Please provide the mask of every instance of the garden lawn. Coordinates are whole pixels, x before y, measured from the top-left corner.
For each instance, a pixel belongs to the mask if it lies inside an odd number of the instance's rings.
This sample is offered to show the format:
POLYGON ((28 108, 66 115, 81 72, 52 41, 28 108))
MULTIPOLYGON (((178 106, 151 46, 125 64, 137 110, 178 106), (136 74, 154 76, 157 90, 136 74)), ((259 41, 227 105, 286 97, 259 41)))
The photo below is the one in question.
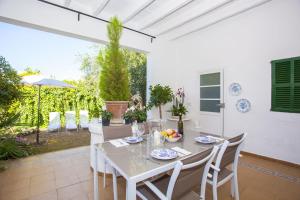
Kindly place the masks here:
MULTIPOLYGON (((85 146, 90 144, 90 134, 88 130, 79 130, 79 132, 75 131, 66 131, 68 132, 63 131, 58 133, 59 132, 41 132, 40 135, 40 139, 41 143, 40 145, 32 144, 32 152, 33 154, 37 154, 55 151, 60 150, 77 147, 81 146, 85 146)), ((28 142, 33 143, 34 143, 36 135, 32 134, 27 136, 23 136, 28 142)))

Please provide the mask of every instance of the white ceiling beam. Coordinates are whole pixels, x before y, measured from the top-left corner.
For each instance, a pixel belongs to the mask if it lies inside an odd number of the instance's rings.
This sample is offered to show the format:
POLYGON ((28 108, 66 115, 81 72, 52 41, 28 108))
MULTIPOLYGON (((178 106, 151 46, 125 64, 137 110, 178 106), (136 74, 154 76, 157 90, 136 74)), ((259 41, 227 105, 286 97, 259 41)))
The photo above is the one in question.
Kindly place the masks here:
POLYGON ((151 4, 155 2, 155 0, 148 0, 148 1, 136 10, 130 15, 126 18, 123 20, 123 24, 124 24, 131 20, 145 9, 151 5, 151 4))
POLYGON ((172 41, 175 40, 179 39, 186 36, 199 31, 207 28, 218 23, 223 21, 240 14, 252 9, 273 0, 263 0, 250 6, 227 15, 217 20, 200 27, 197 28, 187 32, 183 34, 181 34, 171 39, 172 41))
POLYGON ((167 29, 168 30, 165 30, 157 34, 156 35, 156 36, 160 36, 172 31, 192 21, 198 18, 206 15, 232 2, 236 0, 226 0, 208 9, 207 10, 196 15, 191 18, 187 19, 180 23, 167 29))
POLYGON ((161 21, 167 17, 171 15, 177 11, 183 8, 194 1, 196 0, 187 0, 185 1, 179 5, 169 11, 163 15, 143 26, 139 29, 142 30, 146 29, 154 25, 160 21, 161 21))
POLYGON ((71 0, 65 0, 64 5, 65 7, 69 7, 71 2, 71 0))
POLYGON ((105 0, 101 3, 100 4, 97 8, 93 13, 94 16, 98 16, 105 8, 108 4, 110 0, 105 0))

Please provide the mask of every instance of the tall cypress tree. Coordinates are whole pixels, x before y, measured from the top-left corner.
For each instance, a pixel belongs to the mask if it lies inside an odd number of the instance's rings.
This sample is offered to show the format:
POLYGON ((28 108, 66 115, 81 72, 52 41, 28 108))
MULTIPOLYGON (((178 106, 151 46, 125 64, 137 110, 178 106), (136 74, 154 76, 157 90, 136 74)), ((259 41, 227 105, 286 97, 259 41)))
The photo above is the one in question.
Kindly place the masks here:
POLYGON ((101 66, 99 89, 100 87, 100 95, 104 100, 109 101, 125 101, 129 100, 130 95, 129 84, 128 72, 128 68, 125 61, 123 52, 120 46, 119 41, 122 34, 122 30, 123 28, 121 22, 116 18, 118 17, 113 17, 107 27, 109 43, 105 49, 99 53, 98 61, 101 66))

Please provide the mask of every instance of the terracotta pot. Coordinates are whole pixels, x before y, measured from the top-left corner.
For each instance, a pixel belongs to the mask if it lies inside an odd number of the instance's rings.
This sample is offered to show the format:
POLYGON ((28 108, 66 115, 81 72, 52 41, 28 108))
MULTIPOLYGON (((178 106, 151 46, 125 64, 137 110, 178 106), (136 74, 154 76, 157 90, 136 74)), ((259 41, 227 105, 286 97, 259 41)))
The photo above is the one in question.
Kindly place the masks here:
POLYGON ((111 112, 113 115, 111 122, 112 123, 123 123, 123 119, 122 117, 126 111, 128 107, 128 101, 106 101, 106 107, 107 111, 111 112))

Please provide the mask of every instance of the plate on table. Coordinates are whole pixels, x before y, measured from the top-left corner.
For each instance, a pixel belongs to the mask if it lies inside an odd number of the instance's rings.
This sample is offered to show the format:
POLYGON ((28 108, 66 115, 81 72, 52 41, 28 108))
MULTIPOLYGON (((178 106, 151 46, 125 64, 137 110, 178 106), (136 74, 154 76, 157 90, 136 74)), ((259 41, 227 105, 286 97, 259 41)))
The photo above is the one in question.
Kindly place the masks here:
POLYGON ((127 137, 123 139, 128 143, 129 143, 133 144, 138 143, 144 140, 143 139, 142 137, 137 137, 131 136, 133 137, 127 137))
POLYGON ((160 148, 162 149, 155 149, 151 152, 151 156, 157 159, 164 160, 170 160, 176 158, 178 155, 176 151, 170 149, 164 148, 160 148))
POLYGON ((216 139, 206 136, 198 136, 200 137, 196 137, 195 140, 197 142, 205 144, 211 144, 217 142, 216 139))

